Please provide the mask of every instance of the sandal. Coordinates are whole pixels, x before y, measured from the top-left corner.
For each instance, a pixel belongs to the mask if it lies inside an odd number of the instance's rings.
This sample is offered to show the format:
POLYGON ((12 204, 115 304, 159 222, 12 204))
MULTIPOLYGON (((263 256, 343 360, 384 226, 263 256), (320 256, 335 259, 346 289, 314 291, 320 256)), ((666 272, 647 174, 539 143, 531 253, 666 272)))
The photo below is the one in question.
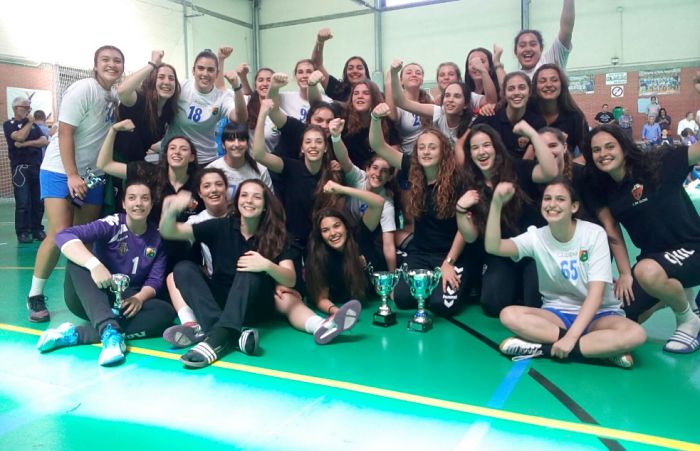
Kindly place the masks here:
POLYGON ((193 368, 203 368, 212 364, 216 361, 223 357, 228 349, 228 346, 224 345, 213 347, 204 340, 196 345, 180 358, 180 360, 185 366, 193 368))
POLYGON ((688 354, 694 352, 700 347, 700 343, 697 338, 692 336, 685 332, 677 330, 669 337, 663 349, 663 350, 667 352, 683 354, 688 354), (678 343, 683 346, 677 348, 673 348, 669 346, 672 343, 678 343))
POLYGON ((320 345, 326 344, 330 342, 341 333, 352 328, 356 323, 359 317, 362 308, 360 302, 356 300, 350 300, 344 304, 331 316, 324 321, 313 334, 316 343, 320 345))

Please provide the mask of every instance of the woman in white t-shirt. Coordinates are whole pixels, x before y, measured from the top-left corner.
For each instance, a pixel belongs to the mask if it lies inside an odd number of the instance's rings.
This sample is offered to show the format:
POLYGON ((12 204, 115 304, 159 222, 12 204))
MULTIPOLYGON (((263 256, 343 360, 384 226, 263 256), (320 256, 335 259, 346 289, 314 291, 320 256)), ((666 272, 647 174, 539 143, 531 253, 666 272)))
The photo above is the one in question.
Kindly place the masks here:
POLYGON ((55 244, 55 237, 58 232, 70 226, 91 222, 99 217, 103 196, 103 185, 88 188, 83 178, 89 169, 94 170, 100 146, 114 120, 114 115, 118 102, 115 84, 120 80, 124 70, 124 56, 121 49, 108 45, 98 48, 94 55, 94 77, 80 80, 71 85, 64 93, 59 114, 59 128, 57 138, 52 139, 47 148, 40 172, 41 197, 44 201, 48 224, 47 237, 42 242, 37 252, 32 282, 27 302, 30 322, 48 322, 50 318, 45 302, 44 287, 61 254, 55 244))
POLYGON ((514 184, 506 182, 499 183, 494 191, 485 231, 485 248, 490 254, 517 259, 528 257, 535 259, 543 304, 542 308, 519 306, 508 306, 501 311, 500 318, 505 326, 519 336, 505 339, 500 346, 502 353, 520 358, 543 356, 565 359, 573 357, 602 358, 617 366, 629 369, 634 363, 630 351, 644 343, 646 336, 644 329, 636 323, 625 318, 619 302, 613 293, 612 272, 607 236, 603 228, 595 224, 573 218, 581 205, 569 180, 558 177, 545 188, 540 211, 548 225, 540 228, 532 226, 524 233, 509 239, 501 239, 501 209, 515 194, 514 184))

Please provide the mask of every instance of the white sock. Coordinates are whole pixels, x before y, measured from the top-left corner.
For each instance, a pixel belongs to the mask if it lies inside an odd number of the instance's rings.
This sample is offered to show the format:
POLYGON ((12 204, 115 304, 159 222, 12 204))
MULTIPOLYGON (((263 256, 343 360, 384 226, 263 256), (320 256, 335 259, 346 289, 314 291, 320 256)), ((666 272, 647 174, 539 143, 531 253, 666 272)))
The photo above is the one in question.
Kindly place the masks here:
POLYGON ((320 327, 324 320, 323 318, 317 315, 315 315, 308 318, 305 323, 305 331, 308 333, 312 334, 320 327))
POLYGON ((28 296, 30 297, 38 295, 43 295, 44 289, 47 279, 43 279, 33 276, 30 291, 28 296))
POLYGON ((177 311, 178 318, 180 319, 181 324, 184 324, 190 322, 197 322, 195 315, 193 311, 189 306, 186 306, 177 311))
POLYGON ((683 312, 675 312, 676 319, 677 323, 677 329, 687 333, 693 337, 696 337, 700 331, 700 318, 697 317, 688 305, 683 312))

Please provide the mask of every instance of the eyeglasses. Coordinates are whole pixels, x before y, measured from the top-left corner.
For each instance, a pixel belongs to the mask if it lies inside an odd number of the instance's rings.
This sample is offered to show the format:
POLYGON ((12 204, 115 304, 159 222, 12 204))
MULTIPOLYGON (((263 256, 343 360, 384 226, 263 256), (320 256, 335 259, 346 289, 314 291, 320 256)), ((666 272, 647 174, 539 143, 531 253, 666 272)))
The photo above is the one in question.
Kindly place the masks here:
POLYGON ((18 108, 25 109, 29 111, 31 110, 31 106, 30 106, 19 105, 15 107, 18 108))

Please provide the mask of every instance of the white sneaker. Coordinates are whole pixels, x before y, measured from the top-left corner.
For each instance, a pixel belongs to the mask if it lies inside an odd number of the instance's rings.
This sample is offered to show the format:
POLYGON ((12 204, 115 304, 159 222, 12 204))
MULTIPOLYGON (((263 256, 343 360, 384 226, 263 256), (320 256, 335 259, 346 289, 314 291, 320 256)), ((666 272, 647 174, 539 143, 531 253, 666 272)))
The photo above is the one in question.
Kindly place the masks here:
POLYGON ((542 346, 541 344, 531 342, 515 337, 506 338, 500 345, 499 348, 504 355, 515 356, 511 359, 515 361, 532 358, 535 358, 543 355, 542 346))

